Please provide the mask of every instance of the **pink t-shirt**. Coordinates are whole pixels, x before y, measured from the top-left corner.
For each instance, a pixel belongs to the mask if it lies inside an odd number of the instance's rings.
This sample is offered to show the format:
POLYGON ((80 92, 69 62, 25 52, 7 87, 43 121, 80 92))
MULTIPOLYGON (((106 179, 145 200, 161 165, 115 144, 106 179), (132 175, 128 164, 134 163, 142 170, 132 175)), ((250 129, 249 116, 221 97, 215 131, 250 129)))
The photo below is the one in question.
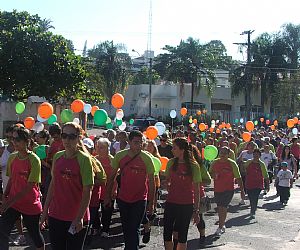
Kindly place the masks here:
MULTIPOLYGON (((49 210, 49 216, 50 216, 59 220, 68 221, 73 221, 76 217, 80 207, 81 199, 82 201, 83 186, 94 185, 94 178, 91 160, 89 156, 84 153, 80 151, 77 153, 77 157, 70 159, 66 159, 64 156, 64 151, 62 151, 57 153, 54 157, 54 163, 53 167, 52 172, 54 183, 53 197, 50 203, 49 210)), ((89 209, 87 208, 84 218, 85 222, 89 220, 89 209)))
POLYGON ((35 183, 30 191, 24 196, 12 205, 12 208, 22 213, 29 215, 36 215, 42 213, 42 205, 40 199, 40 195, 38 183, 42 182, 41 181, 41 164, 39 158, 35 154, 31 152, 26 159, 22 160, 17 157, 17 152, 11 154, 8 160, 8 164, 7 173, 11 180, 12 185, 9 194, 9 200, 15 196, 25 188, 28 182, 35 183))
POLYGON ((175 172, 173 169, 174 160, 170 160, 167 166, 166 175, 170 180, 170 184, 168 192, 167 200, 166 201, 171 203, 180 204, 194 204, 194 183, 200 183, 202 180, 199 164, 192 164, 191 167, 192 173, 188 175, 188 170, 185 163, 178 163, 177 169, 175 172))
MULTIPOLYGON (((98 159, 101 163, 106 174, 107 178, 107 180, 109 180, 112 174, 113 169, 111 165, 111 162, 113 158, 110 154, 110 156, 106 158, 98 158, 98 159)), ((100 200, 104 200, 106 191, 106 185, 102 185, 101 188, 101 195, 100 200)), ((117 182, 115 181, 113 189, 114 191, 116 188, 117 182)))
POLYGON ((148 174, 154 174, 155 169, 154 168, 154 164, 150 156, 146 152, 141 151, 138 156, 131 161, 132 157, 128 154, 129 150, 128 149, 119 152, 116 154, 112 162, 112 168, 116 169, 120 168, 121 174, 121 178, 120 191, 118 195, 118 198, 125 202, 132 203, 142 200, 147 200, 148 188, 147 182, 148 174), (129 165, 126 163, 130 161, 129 165))

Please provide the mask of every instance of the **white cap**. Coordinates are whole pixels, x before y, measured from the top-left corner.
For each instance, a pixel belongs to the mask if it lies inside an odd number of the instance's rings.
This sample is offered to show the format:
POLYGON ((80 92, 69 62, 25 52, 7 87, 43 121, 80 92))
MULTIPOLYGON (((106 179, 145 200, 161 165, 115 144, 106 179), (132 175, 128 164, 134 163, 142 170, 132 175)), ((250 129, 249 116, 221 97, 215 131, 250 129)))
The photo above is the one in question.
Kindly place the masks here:
POLYGON ((89 138, 84 138, 83 140, 83 144, 88 148, 90 149, 94 148, 94 142, 89 138))
POLYGON ((1 138, 0 140, 0 148, 6 147, 5 146, 4 142, 1 138))

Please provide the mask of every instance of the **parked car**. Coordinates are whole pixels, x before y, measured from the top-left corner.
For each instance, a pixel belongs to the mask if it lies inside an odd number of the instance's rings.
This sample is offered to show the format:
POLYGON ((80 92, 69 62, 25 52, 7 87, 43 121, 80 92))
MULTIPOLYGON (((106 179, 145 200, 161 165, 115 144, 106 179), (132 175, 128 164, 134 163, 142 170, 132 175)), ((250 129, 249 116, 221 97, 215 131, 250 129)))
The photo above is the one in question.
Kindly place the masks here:
POLYGON ((128 131, 136 130, 145 131, 147 127, 152 126, 154 126, 157 121, 155 118, 154 118, 148 117, 150 118, 137 118, 135 119, 133 124, 128 127, 128 131))

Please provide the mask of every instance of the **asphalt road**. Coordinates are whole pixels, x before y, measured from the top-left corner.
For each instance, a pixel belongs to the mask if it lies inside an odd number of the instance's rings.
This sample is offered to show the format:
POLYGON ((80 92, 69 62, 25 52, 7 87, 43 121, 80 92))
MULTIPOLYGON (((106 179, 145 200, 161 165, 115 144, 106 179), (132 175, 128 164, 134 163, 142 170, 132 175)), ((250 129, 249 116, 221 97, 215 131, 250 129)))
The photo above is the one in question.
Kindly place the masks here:
MULTIPOLYGON (((239 205, 239 193, 235 194, 230 206, 226 226, 226 233, 222 235, 218 238, 213 235, 217 227, 216 223, 218 219, 215 210, 215 204, 212 204, 212 210, 205 214, 207 242, 205 246, 199 246, 199 235, 195 226, 191 222, 188 238, 188 249, 201 249, 205 248, 220 249, 229 249, 233 250, 244 249, 272 250, 283 249, 300 249, 300 236, 299 232, 300 228, 300 180, 296 180, 294 187, 291 190, 291 198, 287 207, 282 207, 279 202, 279 198, 275 194, 275 190, 273 186, 270 191, 264 198, 261 194, 259 205, 255 221, 249 218, 249 201, 246 199, 246 205, 239 205)), ((107 239, 102 239, 98 236, 84 249, 122 249, 124 248, 120 221, 118 217, 118 213, 116 213, 113 219, 111 236, 107 239)), ((141 249, 163 249, 163 208, 159 208, 158 211, 159 216, 152 228, 151 239, 147 245, 142 244, 141 249)), ((11 249, 35 249, 28 246, 26 247, 11 247, 11 249)), ((51 249, 47 236, 47 232, 44 233, 47 242, 47 249, 51 249)), ((208 193, 212 197, 212 190, 208 193)), ((29 244, 30 239, 27 237, 29 244)))

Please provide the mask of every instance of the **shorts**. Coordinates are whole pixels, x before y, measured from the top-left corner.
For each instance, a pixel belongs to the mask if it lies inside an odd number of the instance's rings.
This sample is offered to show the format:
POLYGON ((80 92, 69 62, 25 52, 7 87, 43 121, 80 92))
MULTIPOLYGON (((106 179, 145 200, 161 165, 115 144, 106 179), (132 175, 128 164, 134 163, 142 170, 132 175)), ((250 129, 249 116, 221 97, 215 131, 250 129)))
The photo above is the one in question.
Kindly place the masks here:
POLYGON ((223 207, 227 208, 231 201, 233 197, 234 193, 233 189, 232 191, 216 192, 214 194, 215 199, 217 206, 223 207))

